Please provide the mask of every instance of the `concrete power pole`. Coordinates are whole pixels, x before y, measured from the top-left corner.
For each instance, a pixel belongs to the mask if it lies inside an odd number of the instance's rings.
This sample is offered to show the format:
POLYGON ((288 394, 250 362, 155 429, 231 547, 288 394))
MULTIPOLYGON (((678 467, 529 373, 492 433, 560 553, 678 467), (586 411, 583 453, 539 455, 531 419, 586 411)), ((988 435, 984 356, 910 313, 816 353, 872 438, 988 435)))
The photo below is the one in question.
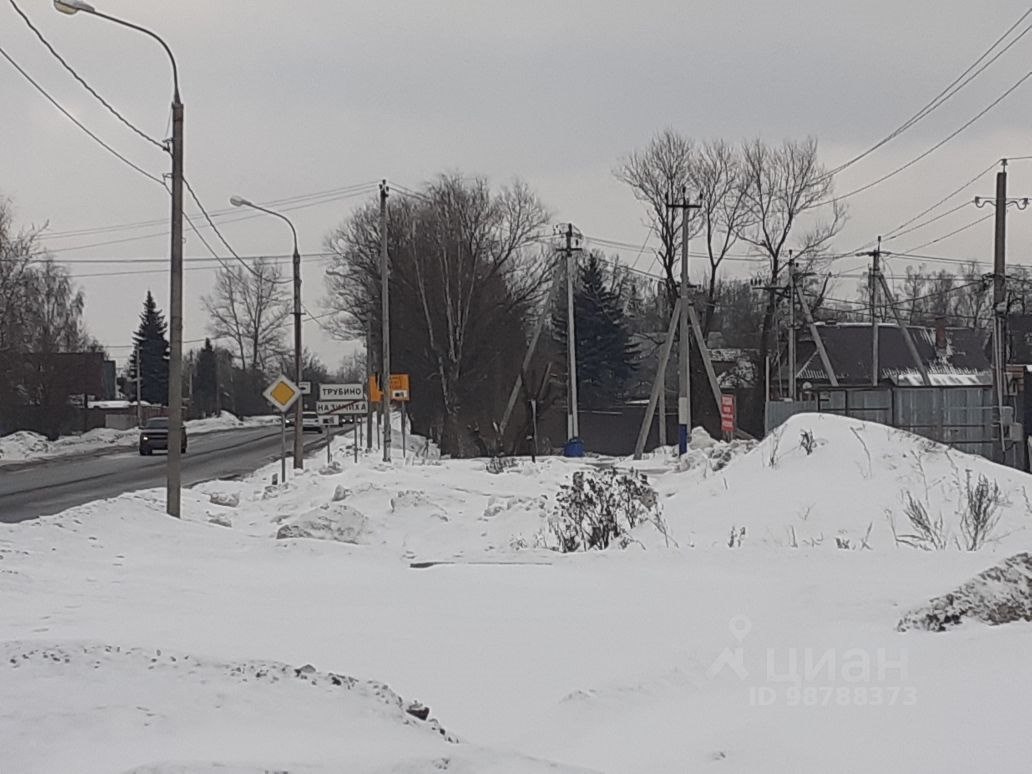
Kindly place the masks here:
POLYGON ((789 329, 788 333, 789 365, 789 382, 788 389, 790 401, 795 401, 797 396, 796 387, 797 378, 795 312, 795 298, 796 294, 795 285, 796 280, 794 259, 790 250, 788 263, 789 283, 789 329))
POLYGON ((568 440, 579 436, 578 398, 577 391, 576 336, 574 297, 574 272, 576 268, 574 253, 579 251, 580 247, 573 247, 574 231, 573 223, 567 223, 565 231, 565 244, 564 251, 566 259, 567 312, 568 393, 568 440))
POLYGON ((678 325, 679 347, 679 389, 678 412, 679 434, 678 445, 679 455, 686 455, 691 428, 691 390, 689 318, 688 310, 689 304, 689 215, 691 209, 699 209, 701 204, 690 204, 687 195, 687 186, 682 186, 681 204, 668 203, 669 208, 681 210, 682 251, 680 287, 679 291, 680 308, 678 325))
POLYGON ((1002 413, 1005 388, 1004 373, 1005 353, 1004 332, 1006 309, 1006 262, 1005 251, 1006 231, 1007 185, 1006 159, 1003 159, 1001 168, 996 177, 994 249, 993 288, 993 380, 997 419, 1000 429, 1001 445, 1004 437, 1002 413))
POLYGON ((170 345, 168 385, 169 417, 167 463, 166 510, 169 515, 179 518, 181 511, 181 439, 183 427, 182 407, 183 249, 184 108, 176 83, 172 105, 172 196, 170 262, 171 266, 170 289, 170 345))
POLYGON ((366 353, 365 357, 366 373, 365 386, 367 402, 366 427, 366 450, 371 451, 373 447, 373 412, 371 408, 371 396, 369 392, 371 381, 374 373, 373 364, 372 316, 367 319, 366 326, 366 353))
POLYGON ((1005 368, 1006 360, 1006 323, 1007 305, 1006 282, 1006 210, 1012 204, 1023 210, 1029 206, 1029 198, 1007 198, 1007 159, 1001 159, 1001 170, 997 173, 995 197, 991 200, 980 197, 975 197, 974 204, 979 207, 990 203, 995 206, 993 293, 992 368, 996 422, 999 427, 1001 449, 1006 450, 1005 434, 1002 414, 1006 396, 1005 368))
POLYGON ((381 399, 381 414, 383 418, 383 462, 391 462, 391 450, 390 363, 389 288, 389 271, 387 245, 387 203, 389 188, 385 179, 380 183, 380 230, 381 312, 382 334, 382 367, 380 379, 381 399))
POLYGON ((872 251, 865 253, 858 253, 857 256, 867 256, 872 258, 872 264, 869 274, 869 308, 872 330, 872 359, 871 382, 872 386, 877 387, 880 381, 879 344, 879 324, 877 312, 878 294, 881 278, 880 262, 881 254, 881 246, 882 236, 877 237, 877 247, 872 251))

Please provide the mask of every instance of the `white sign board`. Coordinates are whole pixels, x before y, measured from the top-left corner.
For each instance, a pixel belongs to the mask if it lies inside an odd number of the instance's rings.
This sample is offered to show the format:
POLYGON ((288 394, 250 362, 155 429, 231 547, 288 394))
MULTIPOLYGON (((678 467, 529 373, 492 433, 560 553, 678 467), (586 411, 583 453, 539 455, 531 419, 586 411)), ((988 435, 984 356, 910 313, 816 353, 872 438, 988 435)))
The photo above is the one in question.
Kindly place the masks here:
POLYGON ((364 414, 368 413, 368 403, 364 400, 336 401, 317 401, 316 408, 317 413, 321 415, 344 414, 364 414))
POLYGON ((300 381, 299 386, 303 395, 310 395, 312 391, 312 385, 310 381, 300 381))
POLYGON ((365 388, 363 384, 359 383, 350 383, 346 384, 320 384, 320 400, 325 401, 334 401, 364 399, 365 395, 365 388))

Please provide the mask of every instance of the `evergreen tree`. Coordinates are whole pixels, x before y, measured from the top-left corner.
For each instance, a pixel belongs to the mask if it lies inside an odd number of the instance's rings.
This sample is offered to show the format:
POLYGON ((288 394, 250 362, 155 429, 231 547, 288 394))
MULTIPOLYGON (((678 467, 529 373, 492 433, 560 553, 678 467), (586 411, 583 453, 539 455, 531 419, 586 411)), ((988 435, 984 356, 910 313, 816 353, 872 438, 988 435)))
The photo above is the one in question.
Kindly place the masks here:
POLYGON ((162 313, 158 309, 150 291, 148 291, 144 304, 144 310, 140 316, 140 324, 133 338, 136 346, 130 362, 130 374, 134 382, 131 388, 131 397, 135 398, 135 381, 138 377, 141 382, 140 392, 142 400, 157 405, 166 405, 168 401, 168 373, 169 345, 166 338, 167 324, 162 313), (137 351, 141 362, 137 364, 137 351))
MULTIPOLYGON (((631 341, 629 324, 624 312, 622 300, 618 294, 607 287, 606 276, 598 255, 592 253, 580 267, 574 294, 574 311, 579 405, 586 408, 609 408, 623 397, 625 389, 636 369, 637 348, 631 341)), ((566 294, 561 292, 553 320, 553 334, 556 341, 565 349, 567 338, 566 294)))
POLYGON ((217 361, 216 354, 210 339, 206 339, 203 347, 197 355, 193 387, 193 399, 196 409, 203 416, 210 416, 215 414, 218 408, 217 393, 218 389, 217 372, 217 361))

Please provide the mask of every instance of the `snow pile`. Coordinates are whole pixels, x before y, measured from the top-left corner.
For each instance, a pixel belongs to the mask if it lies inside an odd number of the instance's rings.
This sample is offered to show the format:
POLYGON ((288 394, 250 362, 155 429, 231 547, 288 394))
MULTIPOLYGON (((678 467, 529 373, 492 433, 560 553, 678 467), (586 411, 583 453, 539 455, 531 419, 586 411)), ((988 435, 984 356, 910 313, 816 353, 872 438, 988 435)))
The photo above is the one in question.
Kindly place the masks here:
POLYGON ((940 632, 969 620, 994 625, 1010 623, 1017 621, 1032 621, 1032 553, 1022 553, 1011 557, 979 574, 956 589, 908 612, 898 624, 897 630, 922 629, 940 632))
POLYGON ((21 431, 0 437, 0 460, 24 460, 42 456, 50 453, 52 445, 43 435, 28 431, 21 431))
POLYGON ((383 683, 269 661, 218 661, 161 648, 124 648, 107 644, 71 641, 49 643, 11 641, 0 643, 0 705, 18 711, 0 714, 0 738, 5 740, 0 756, 4 769, 19 773, 147 771, 151 772, 250 771, 377 771, 404 760, 410 771, 431 771, 435 761, 452 758, 471 770, 507 762, 513 772, 544 771, 544 766, 458 744, 435 720, 422 721, 406 710, 409 705, 383 683))
POLYGON ((247 417, 242 419, 227 411, 223 411, 217 416, 194 420, 189 420, 185 423, 189 434, 199 435, 227 430, 273 425, 278 426, 282 419, 277 415, 267 415, 247 417))
MULTIPOLYGON (((136 428, 121 430, 109 428, 96 428, 78 435, 64 436, 52 442, 40 434, 28 431, 22 431, 0 437, 0 462, 18 462, 80 454, 92 454, 110 449, 128 448, 137 445, 140 431, 136 428)), ((224 410, 218 417, 185 421, 188 435, 201 435, 217 432, 280 424, 279 416, 258 416, 241 419, 224 410)))
POLYGON ((915 502, 938 528, 946 549, 967 548, 964 521, 969 497, 981 477, 999 489, 995 526, 984 547, 1027 548, 1032 532, 1032 479, 1027 474, 886 426, 825 414, 801 414, 793 417, 745 455, 734 456, 724 468, 706 470, 695 485, 668 474, 653 479, 664 498, 664 512, 673 536, 682 544, 702 546, 764 544, 785 547, 878 550, 903 547, 914 529, 909 516, 915 502))

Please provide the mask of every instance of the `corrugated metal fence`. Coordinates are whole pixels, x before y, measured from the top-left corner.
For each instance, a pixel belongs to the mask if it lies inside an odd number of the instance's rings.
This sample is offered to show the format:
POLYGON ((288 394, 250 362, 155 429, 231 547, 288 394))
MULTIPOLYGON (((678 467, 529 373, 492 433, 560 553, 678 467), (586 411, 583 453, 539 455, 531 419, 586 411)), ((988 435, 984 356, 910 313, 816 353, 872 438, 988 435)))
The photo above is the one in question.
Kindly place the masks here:
POLYGON ((1019 469, 1026 469, 1026 451, 1023 434, 1020 429, 1001 443, 998 426, 994 421, 995 414, 992 388, 980 386, 966 387, 908 387, 834 390, 822 391, 809 401, 768 401, 766 413, 766 429, 768 433, 795 414, 807 412, 832 413, 893 426, 951 446, 959 450, 983 456, 1019 469))

